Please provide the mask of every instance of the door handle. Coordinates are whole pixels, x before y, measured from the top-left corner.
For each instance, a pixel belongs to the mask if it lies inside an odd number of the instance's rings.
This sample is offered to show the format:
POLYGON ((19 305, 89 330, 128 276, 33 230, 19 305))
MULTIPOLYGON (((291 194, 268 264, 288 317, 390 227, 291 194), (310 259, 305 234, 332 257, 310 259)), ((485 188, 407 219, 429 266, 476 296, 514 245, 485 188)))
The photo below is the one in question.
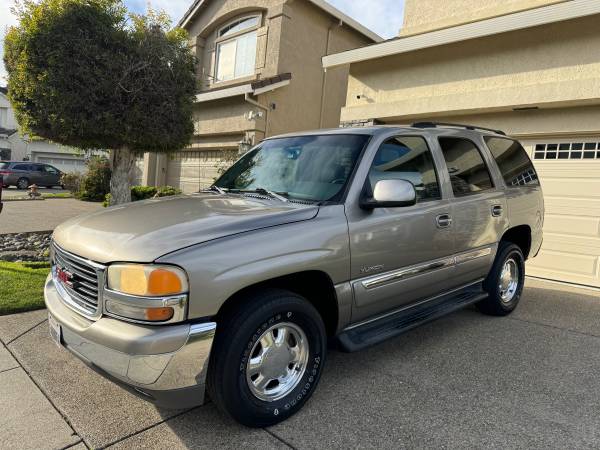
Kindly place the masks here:
POLYGON ((438 228, 446 228, 450 227, 453 221, 453 220, 449 214, 443 214, 436 217, 436 224, 438 228))
POLYGON ((500 205, 494 205, 491 209, 491 215, 494 217, 501 217, 503 212, 503 207, 500 205))

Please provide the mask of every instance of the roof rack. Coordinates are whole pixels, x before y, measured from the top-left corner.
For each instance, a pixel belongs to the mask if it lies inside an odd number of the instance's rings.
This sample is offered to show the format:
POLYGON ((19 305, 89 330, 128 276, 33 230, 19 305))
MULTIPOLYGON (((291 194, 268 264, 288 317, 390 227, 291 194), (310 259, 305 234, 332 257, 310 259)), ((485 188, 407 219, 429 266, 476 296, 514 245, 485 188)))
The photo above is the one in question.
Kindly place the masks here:
POLYGON ((469 130, 480 130, 489 131, 498 134, 503 135, 507 135, 504 131, 472 125, 438 122, 417 122, 412 124, 412 128, 437 128, 438 126, 447 127, 454 127, 463 128, 469 130))

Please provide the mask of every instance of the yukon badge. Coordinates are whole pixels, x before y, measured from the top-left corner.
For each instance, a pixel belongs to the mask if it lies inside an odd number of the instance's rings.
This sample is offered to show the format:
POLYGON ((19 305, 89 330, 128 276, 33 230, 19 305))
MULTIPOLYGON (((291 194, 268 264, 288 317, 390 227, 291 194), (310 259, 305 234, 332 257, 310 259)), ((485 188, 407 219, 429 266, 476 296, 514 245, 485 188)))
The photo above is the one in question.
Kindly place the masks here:
POLYGON ((382 264, 381 265, 365 266, 360 269, 361 273, 366 274, 374 272, 382 271, 383 270, 385 266, 382 264))

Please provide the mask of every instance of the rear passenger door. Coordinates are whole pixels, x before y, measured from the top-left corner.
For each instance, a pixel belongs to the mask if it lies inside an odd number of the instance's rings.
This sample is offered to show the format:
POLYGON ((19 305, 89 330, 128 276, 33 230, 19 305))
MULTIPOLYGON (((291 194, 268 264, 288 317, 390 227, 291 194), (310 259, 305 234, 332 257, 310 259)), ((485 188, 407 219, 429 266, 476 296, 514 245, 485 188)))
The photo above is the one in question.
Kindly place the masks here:
POLYGON ((455 252, 456 258, 455 285, 463 285, 486 277, 491 267, 497 248, 497 244, 507 226, 507 206, 504 191, 499 180, 493 180, 495 172, 490 170, 490 158, 486 155, 475 141, 461 137, 440 137, 438 141, 444 158, 454 197, 452 201, 453 209, 452 225, 454 229, 455 252))

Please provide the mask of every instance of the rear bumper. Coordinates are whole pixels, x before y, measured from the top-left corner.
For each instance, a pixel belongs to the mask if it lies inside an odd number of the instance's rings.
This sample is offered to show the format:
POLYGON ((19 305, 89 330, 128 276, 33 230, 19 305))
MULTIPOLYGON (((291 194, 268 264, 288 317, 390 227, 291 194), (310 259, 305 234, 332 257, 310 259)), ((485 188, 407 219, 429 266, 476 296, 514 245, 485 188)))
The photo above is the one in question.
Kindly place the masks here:
POLYGON ((50 275, 45 284, 45 300, 50 320, 59 325, 61 332, 61 344, 91 367, 108 378, 132 388, 143 397, 159 406, 169 408, 184 408, 202 404, 204 400, 206 374, 216 326, 214 322, 160 326, 146 326, 128 323, 104 317, 96 321, 91 321, 73 311, 63 303, 50 275))

